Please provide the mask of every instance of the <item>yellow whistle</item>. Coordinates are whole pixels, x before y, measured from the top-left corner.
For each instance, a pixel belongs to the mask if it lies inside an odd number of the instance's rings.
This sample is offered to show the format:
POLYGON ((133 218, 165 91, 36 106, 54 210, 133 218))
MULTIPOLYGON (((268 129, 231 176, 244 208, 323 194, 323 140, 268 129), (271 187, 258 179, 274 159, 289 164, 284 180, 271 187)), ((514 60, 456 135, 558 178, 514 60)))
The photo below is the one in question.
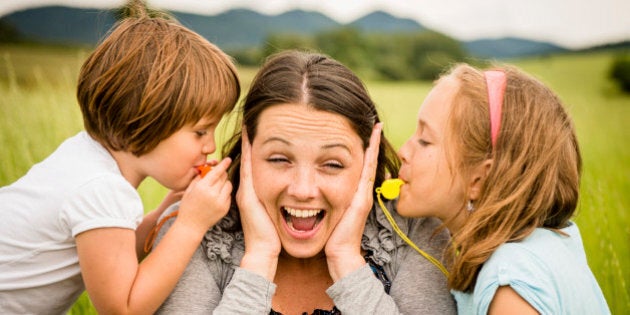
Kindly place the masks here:
POLYGON ((377 188, 377 191, 380 191, 383 197, 387 199, 392 200, 398 197, 400 193, 400 186, 405 183, 404 182, 403 180, 397 178, 395 179, 390 179, 386 180, 382 183, 381 187, 377 188))

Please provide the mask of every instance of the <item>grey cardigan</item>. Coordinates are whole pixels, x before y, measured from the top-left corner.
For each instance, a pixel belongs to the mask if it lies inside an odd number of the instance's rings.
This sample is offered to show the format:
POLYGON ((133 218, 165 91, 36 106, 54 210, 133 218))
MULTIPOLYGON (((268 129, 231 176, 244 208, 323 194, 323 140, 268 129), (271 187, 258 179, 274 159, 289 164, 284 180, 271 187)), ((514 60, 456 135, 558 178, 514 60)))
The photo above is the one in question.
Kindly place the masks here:
MULTIPOLYGON (((326 290, 338 309, 344 314, 456 314, 455 303, 446 285, 446 279, 439 269, 406 244, 393 230, 379 206, 375 205, 368 217, 362 240, 362 249, 371 251, 373 260, 383 268, 391 283, 389 296, 385 291, 381 282, 375 276, 368 264, 336 282, 326 290)), ((269 314, 276 285, 263 277, 238 267, 244 252, 243 232, 227 233, 223 228, 232 224, 228 216, 207 232, 201 245, 196 251, 175 289, 159 309, 158 314, 269 314)), ((421 249, 439 259, 448 240, 447 231, 432 235, 440 224, 439 220, 431 218, 410 219, 401 217, 390 210, 400 228, 421 249)), ((160 240, 173 222, 173 218, 161 228, 156 243, 160 240)), ((178 208, 177 204, 166 210, 162 217, 178 208)), ((394 203, 388 202, 387 207, 392 210, 394 203)))

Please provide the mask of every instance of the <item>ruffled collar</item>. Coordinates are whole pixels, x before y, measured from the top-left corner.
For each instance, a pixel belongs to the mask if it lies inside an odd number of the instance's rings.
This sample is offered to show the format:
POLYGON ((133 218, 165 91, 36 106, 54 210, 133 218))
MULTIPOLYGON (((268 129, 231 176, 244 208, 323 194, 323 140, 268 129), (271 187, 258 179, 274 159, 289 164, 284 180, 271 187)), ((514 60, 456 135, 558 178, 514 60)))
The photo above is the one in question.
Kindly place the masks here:
POLYGON ((235 224, 234 219, 229 216, 226 216, 210 229, 206 233, 202 242, 202 245, 205 250, 206 255, 211 262, 219 259, 225 263, 230 264, 234 266, 238 266, 244 254, 244 240, 243 231, 239 230, 235 232, 229 232, 225 231, 235 224))

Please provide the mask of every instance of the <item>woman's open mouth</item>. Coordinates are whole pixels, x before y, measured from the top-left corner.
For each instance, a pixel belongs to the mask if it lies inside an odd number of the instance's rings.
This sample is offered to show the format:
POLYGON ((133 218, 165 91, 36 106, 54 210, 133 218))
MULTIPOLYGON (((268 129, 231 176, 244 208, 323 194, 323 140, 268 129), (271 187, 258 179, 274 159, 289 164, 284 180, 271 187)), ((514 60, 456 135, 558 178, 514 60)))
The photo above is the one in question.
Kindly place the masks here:
POLYGON ((313 231, 318 224, 324 217, 326 212, 321 209, 298 209, 286 207, 282 207, 282 213, 285 221, 290 230, 294 232, 303 233, 313 231))

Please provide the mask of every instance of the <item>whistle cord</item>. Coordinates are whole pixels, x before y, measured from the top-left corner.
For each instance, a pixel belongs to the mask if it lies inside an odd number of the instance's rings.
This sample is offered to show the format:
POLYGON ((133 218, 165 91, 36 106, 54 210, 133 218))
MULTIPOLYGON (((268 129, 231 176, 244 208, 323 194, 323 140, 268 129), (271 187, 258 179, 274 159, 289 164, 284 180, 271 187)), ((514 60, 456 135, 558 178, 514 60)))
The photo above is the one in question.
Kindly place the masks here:
POLYGON ((145 240, 144 248, 144 252, 147 254, 151 251, 155 240, 156 239, 159 232, 164 223, 170 219, 178 215, 178 210, 175 211, 166 216, 153 227, 145 240))
POLYGON ((410 246, 414 249, 425 258, 432 263, 447 277, 449 277, 449 273, 442 263, 435 258, 429 254, 422 250, 410 240, 404 232, 399 228, 394 219, 383 203, 381 196, 381 192, 380 188, 376 188, 377 198, 378 203, 386 217, 398 235, 410 246))

